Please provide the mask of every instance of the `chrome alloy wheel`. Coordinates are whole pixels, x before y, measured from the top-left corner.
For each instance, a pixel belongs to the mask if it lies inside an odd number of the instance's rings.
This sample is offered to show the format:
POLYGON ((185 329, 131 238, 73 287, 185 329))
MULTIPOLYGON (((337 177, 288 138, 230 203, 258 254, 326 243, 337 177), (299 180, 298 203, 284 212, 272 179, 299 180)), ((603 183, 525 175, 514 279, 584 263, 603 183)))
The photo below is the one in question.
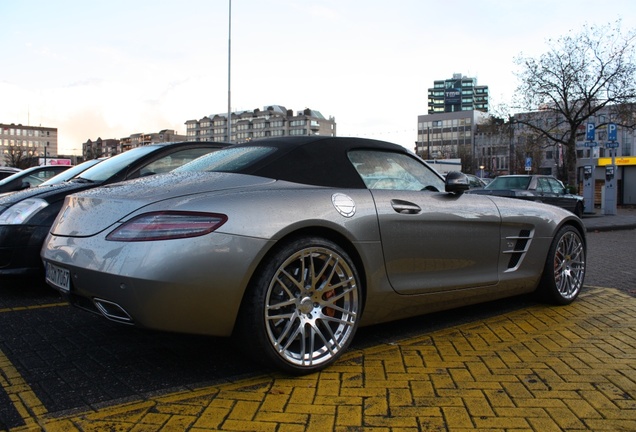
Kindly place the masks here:
POLYGON ((554 256, 554 280, 556 289, 560 295, 565 300, 570 300, 576 297, 582 287, 585 273, 585 250, 583 242, 579 235, 573 231, 568 231, 559 239, 554 256))
POLYGON ((329 248, 314 246, 298 250, 286 259, 275 272, 268 287, 265 298, 265 326, 270 343, 283 360, 295 366, 316 366, 329 361, 340 354, 348 345, 355 331, 359 310, 359 289, 353 270, 344 257, 329 248))

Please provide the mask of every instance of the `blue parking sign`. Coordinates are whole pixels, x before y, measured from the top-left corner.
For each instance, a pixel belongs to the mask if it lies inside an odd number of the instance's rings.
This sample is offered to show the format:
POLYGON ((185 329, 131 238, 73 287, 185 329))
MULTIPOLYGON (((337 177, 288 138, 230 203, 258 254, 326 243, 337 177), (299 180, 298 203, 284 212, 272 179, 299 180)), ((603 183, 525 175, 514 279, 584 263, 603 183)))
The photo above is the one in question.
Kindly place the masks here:
POLYGON ((591 123, 587 123, 586 128, 586 140, 589 141, 594 141, 595 139, 595 124, 590 122, 591 123))
POLYGON ((617 139, 617 125, 614 123, 609 123, 608 126, 608 140, 611 141, 616 141, 617 139))
POLYGON ((530 157, 526 157, 525 164, 525 171, 531 171, 532 169, 532 158, 530 157))

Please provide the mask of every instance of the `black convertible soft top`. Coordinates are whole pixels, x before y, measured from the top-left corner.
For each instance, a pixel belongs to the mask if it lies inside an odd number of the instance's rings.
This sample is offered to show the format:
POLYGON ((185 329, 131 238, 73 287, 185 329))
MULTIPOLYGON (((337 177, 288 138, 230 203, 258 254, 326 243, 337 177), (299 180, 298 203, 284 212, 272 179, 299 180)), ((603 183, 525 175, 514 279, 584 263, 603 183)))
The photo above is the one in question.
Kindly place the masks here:
POLYGON ((242 173, 298 183, 329 187, 356 188, 367 188, 347 156, 348 152, 354 150, 369 149, 386 151, 405 154, 411 154, 402 146, 387 142, 362 138, 344 137, 303 136, 301 137, 289 137, 269 138, 254 140, 249 143, 237 144, 231 147, 272 147, 276 150, 258 161, 241 170, 242 173))

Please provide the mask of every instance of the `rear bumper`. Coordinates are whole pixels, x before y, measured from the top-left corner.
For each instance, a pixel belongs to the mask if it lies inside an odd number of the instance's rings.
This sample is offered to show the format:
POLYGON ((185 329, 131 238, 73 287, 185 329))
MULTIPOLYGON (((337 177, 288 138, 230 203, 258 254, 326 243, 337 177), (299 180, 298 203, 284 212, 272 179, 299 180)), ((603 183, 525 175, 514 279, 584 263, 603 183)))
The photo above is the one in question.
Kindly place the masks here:
POLYGON ((260 252, 267 248, 268 241, 216 233, 196 238, 163 241, 122 243, 105 241, 101 238, 74 238, 50 236, 41 252, 43 260, 69 272, 70 290, 66 292, 57 288, 72 304, 86 310, 99 313, 112 320, 155 330, 222 336, 230 336, 248 282, 253 271, 252 266, 260 252))

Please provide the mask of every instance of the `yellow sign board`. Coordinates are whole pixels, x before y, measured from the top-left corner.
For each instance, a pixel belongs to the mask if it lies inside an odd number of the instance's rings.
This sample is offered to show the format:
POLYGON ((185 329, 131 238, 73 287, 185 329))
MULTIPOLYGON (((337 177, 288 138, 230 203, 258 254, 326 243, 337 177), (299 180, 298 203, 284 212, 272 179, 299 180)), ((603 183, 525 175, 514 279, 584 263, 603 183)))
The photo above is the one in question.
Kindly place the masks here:
MULTIPOLYGON (((615 157, 615 165, 618 166, 636 165, 636 157, 615 157)), ((603 157, 598 159, 598 166, 606 166, 612 164, 612 158, 607 157, 603 157)))

